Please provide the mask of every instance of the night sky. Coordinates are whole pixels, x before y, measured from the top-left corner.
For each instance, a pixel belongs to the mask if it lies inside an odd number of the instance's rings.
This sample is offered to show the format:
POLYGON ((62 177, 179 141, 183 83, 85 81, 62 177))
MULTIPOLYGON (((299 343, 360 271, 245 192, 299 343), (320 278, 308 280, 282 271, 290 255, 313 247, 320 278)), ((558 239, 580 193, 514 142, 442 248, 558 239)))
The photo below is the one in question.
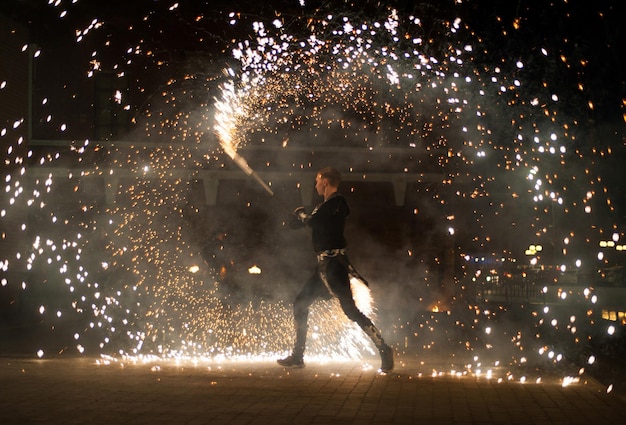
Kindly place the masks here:
POLYGON ((484 43, 485 61, 510 62, 542 47, 561 57, 562 63, 549 66, 529 63, 526 69, 536 73, 537 79, 547 79, 565 96, 572 96, 562 103, 588 118, 593 123, 622 120, 625 78, 620 58, 625 49, 619 2, 603 0, 591 2, 545 1, 526 1, 506 2, 492 1, 426 2, 398 1, 384 2, 368 1, 358 2, 358 6, 342 1, 306 1, 304 7, 296 0, 266 2, 244 1, 157 1, 153 0, 92 2, 14 0, 1 4, 0 12, 28 26, 33 41, 54 56, 58 50, 64 52, 64 61, 54 57, 49 59, 53 64, 44 73, 67 79, 45 80, 46 86, 62 83, 70 83, 69 78, 75 78, 72 69, 83 73, 89 56, 96 48, 104 70, 119 60, 120 50, 126 46, 139 45, 153 50, 152 64, 145 64, 146 73, 137 78, 149 79, 149 70, 156 60, 165 60, 172 69, 189 52, 203 51, 218 60, 229 60, 232 39, 249 36, 251 22, 261 18, 269 19, 280 16, 287 22, 301 16, 318 16, 324 13, 345 10, 357 17, 377 16, 387 6, 395 6, 402 14, 414 13, 423 19, 425 30, 431 37, 429 48, 436 50, 438 45, 436 22, 458 15, 484 43), (104 28, 83 43, 77 44, 75 30, 87 27, 94 17, 105 23, 104 28), (594 102, 594 111, 578 110, 581 99, 594 102), (236 25, 228 25, 228 15, 234 11, 240 19, 236 25), (583 83, 583 90, 575 89, 578 83, 583 83))

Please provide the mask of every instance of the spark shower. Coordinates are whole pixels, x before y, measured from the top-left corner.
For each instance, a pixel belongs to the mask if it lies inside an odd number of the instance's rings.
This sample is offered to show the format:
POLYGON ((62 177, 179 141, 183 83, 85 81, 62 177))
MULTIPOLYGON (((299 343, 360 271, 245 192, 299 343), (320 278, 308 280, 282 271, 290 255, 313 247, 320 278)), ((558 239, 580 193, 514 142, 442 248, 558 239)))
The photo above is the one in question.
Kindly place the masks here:
MULTIPOLYGON (((25 138, 17 136, 28 117, 16 116, 0 135, 7 152, 6 192, 0 217, 21 242, 1 263, 8 277, 1 284, 27 296, 30 291, 39 293, 37 312, 51 335, 71 329, 69 341, 64 333, 60 351, 127 356, 250 358, 273 356, 289 347, 289 300, 265 300, 229 305, 219 296, 219 270, 196 272, 203 259, 189 219, 198 208, 188 205, 191 183, 203 170, 223 168, 228 161, 214 133, 225 130, 237 148, 265 146, 280 154, 290 149, 335 146, 391 153, 386 164, 355 164, 343 172, 368 178, 368 167, 411 176, 415 183, 427 185, 419 176, 436 173, 442 179, 420 193, 455 231, 457 260, 462 264, 462 278, 470 279, 483 262, 498 267, 521 264, 564 271, 607 264, 623 247, 623 232, 616 220, 613 188, 606 186, 599 170, 600 160, 613 154, 610 146, 596 146, 587 123, 597 107, 588 94, 584 58, 568 55, 568 41, 552 34, 526 49, 501 49, 525 29, 521 18, 484 22, 501 27, 490 40, 455 13, 473 2, 458 1, 435 17, 429 8, 412 11, 372 5, 361 12, 343 6, 310 9, 295 2, 286 13, 278 10, 269 18, 233 9, 213 17, 209 6, 192 8, 180 3, 155 2, 140 14, 124 16, 129 26, 121 33, 119 23, 94 9, 88 20, 80 1, 48 3, 59 21, 85 24, 74 29, 73 49, 90 51, 80 64, 86 82, 106 71, 132 87, 111 93, 115 105, 132 116, 132 131, 121 144, 72 138, 69 151, 24 148, 25 138), (190 50, 207 52, 175 70, 176 61, 163 56, 158 36, 171 18, 183 22, 190 50), (551 247, 551 253, 523 255, 529 246, 551 247), (129 93, 149 92, 143 104, 134 104, 129 93), (223 38, 226 55, 216 55, 214 38, 223 38), (109 192, 93 192, 92 180, 102 181, 109 192), (213 37, 208 29, 217 19, 221 34, 213 37), (409 153, 410 161, 395 161, 394 152, 409 153), (64 160, 80 165, 67 171, 64 160), (598 241, 612 241, 611 246, 600 246, 598 241)), ((315 309, 312 321, 320 325, 310 350, 312 355, 357 357, 367 343, 356 327, 339 318, 337 307, 326 301, 315 309)), ((61 136, 71 133, 73 123, 55 112, 61 101, 43 92, 34 98, 40 124, 61 136)), ((477 308, 471 329, 482 333, 491 317, 477 308)), ((517 351, 512 364, 526 363, 519 334, 508 343, 517 351)), ((539 344, 537 355, 560 361, 558 349, 539 344)), ((313 171, 310 163, 292 162, 283 173, 313 171)), ((537 327, 551 322, 546 310, 537 311, 537 327)), ((47 55, 27 45, 15 55, 47 55)), ((569 13, 567 4, 553 6, 549 13, 569 13)), ((61 97, 82 97, 68 85, 61 97)), ((592 303, 592 291, 581 295, 583 303, 592 303)), ((12 83, 0 80, 0 95, 12 83)), ((468 351, 479 349, 474 341, 467 343, 468 351)), ((39 356, 54 355, 41 346, 39 356)))

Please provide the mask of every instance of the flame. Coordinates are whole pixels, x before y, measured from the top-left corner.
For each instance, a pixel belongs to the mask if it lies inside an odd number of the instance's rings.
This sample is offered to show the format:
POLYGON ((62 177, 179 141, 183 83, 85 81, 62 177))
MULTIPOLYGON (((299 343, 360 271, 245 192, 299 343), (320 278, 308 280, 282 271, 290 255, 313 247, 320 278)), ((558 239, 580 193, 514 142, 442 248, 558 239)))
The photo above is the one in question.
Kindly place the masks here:
POLYGON ((254 265, 249 268, 248 269, 248 273, 251 274, 257 275, 261 274, 262 271, 261 268, 256 265, 254 265))
POLYGON ((360 279, 351 275, 350 282, 351 288, 354 300, 356 305, 361 312, 372 319, 371 316, 375 314, 375 309, 373 299, 370 288, 360 279))
POLYGON ((443 302, 439 300, 429 305, 428 310, 434 313, 447 312, 450 310, 448 306, 443 302))

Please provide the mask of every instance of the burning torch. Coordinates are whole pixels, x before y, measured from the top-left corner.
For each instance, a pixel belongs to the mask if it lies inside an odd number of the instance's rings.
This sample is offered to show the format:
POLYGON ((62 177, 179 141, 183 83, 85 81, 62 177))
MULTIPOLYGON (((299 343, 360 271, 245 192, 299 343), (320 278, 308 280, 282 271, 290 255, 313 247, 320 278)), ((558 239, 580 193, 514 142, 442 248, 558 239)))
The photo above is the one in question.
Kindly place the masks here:
POLYGON ((244 158, 236 152, 236 150, 231 144, 224 141, 220 138, 220 144, 225 152, 245 174, 252 177, 261 185, 263 189, 279 203, 282 208, 288 212, 292 211, 278 198, 274 196, 274 192, 264 180, 252 169, 244 158))
POLYGON ((263 188, 270 196, 274 196, 274 193, 267 183, 252 169, 244 158, 237 153, 234 147, 230 144, 223 142, 220 138, 220 144, 224 150, 241 169, 245 174, 254 178, 263 188))

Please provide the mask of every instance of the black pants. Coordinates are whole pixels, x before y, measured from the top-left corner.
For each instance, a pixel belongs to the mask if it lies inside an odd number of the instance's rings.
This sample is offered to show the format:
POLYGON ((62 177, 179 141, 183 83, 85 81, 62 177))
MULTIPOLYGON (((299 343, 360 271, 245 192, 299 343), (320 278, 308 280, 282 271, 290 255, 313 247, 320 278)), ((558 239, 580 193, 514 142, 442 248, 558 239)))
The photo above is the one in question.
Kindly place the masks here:
MULTIPOLYGON (((310 307, 317 298, 329 299, 333 296, 337 298, 343 311, 349 319, 357 323, 371 338, 372 331, 379 335, 371 320, 362 313, 356 306, 350 286, 349 268, 350 264, 345 254, 331 257, 326 257, 319 261, 315 272, 308 280, 294 301, 294 316, 296 332, 296 339, 293 353, 294 357, 302 357, 305 349, 308 326, 308 316, 310 307)), ((378 340, 372 338, 376 346, 383 344, 382 339, 378 340)))

